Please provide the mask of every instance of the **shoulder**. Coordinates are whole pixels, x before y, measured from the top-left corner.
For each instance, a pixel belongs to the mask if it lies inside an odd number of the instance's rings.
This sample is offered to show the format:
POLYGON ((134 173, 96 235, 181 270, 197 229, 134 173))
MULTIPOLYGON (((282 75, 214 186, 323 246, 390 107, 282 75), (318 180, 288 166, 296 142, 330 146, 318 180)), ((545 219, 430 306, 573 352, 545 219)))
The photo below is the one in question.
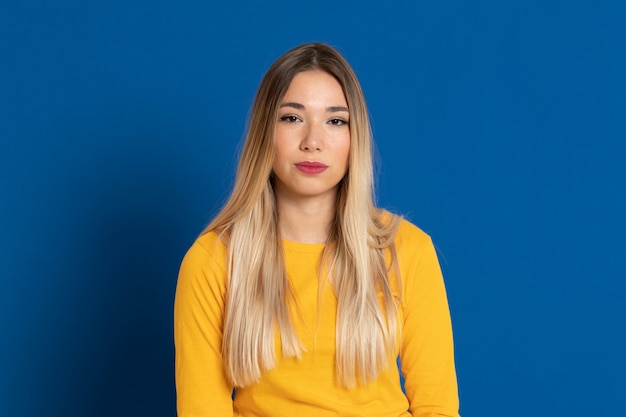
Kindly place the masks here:
POLYGON ((174 307, 175 325, 175 331, 181 338, 184 333, 188 337, 195 332, 199 335, 212 327, 205 324, 220 323, 224 305, 227 283, 227 266, 226 248, 217 235, 212 233, 206 233, 196 239, 184 256, 180 268, 176 288, 174 307))
POLYGON ((374 218, 380 229, 386 231, 396 247, 396 249, 407 246, 424 245, 428 245, 431 240, 430 236, 421 229, 402 216, 388 211, 384 209, 377 209, 374 218))
POLYGON ((409 221, 403 218, 400 222, 394 241, 397 248, 410 247, 428 245, 432 245, 432 241, 430 236, 420 228, 409 221))
POLYGON ((443 284, 443 279, 440 265, 435 247, 429 234, 410 222, 403 219, 400 224, 394 240, 394 245, 400 280, 402 284, 402 302, 405 309, 414 303, 425 304, 424 296, 440 290, 443 284))
POLYGON ((192 246, 192 248, 196 247, 201 249, 208 254, 212 255, 215 258, 221 258, 227 255, 228 249, 223 239, 220 234, 215 231, 211 231, 204 233, 198 237, 192 246))
POLYGON ((398 227, 394 240, 394 246, 399 263, 401 267, 413 268, 424 263, 432 263, 437 261, 436 251, 430 235, 414 224, 407 220, 402 219, 398 227))
POLYGON ((181 275, 203 275, 220 273, 225 275, 226 269, 228 252, 228 248, 218 233, 212 231, 203 234, 197 238, 188 250, 185 255, 182 262, 180 272, 181 275))

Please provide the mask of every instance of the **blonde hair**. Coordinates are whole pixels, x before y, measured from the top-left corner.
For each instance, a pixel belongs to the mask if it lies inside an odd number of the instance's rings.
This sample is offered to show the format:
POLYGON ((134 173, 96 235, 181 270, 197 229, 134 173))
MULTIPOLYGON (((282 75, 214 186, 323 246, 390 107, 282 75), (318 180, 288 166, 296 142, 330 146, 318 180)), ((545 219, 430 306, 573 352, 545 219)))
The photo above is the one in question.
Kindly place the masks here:
POLYGON ((275 328, 279 331, 283 357, 300 357, 304 349, 292 325, 289 308, 293 301, 285 270, 281 240, 277 225, 277 210, 271 175, 274 152, 274 132, 280 103, 294 76, 298 73, 309 70, 322 70, 334 76, 342 87, 349 108, 351 143, 348 172, 339 185, 337 214, 331 229, 323 260, 338 300, 336 324, 336 364, 338 381, 347 388, 374 380, 393 358, 398 329, 396 305, 388 272, 395 263, 393 241, 400 219, 375 207, 373 201, 372 141, 368 114, 363 93, 355 73, 343 57, 331 46, 313 43, 299 46, 287 52, 271 65, 260 84, 252 109, 246 138, 240 159, 232 194, 221 211, 205 230, 218 232, 229 248, 228 275, 222 353, 226 373, 236 387, 242 387, 258 381, 263 372, 275 368, 277 356, 274 343, 275 328), (391 265, 385 263, 385 250, 391 253, 391 265), (381 306, 377 292, 383 294, 381 306))

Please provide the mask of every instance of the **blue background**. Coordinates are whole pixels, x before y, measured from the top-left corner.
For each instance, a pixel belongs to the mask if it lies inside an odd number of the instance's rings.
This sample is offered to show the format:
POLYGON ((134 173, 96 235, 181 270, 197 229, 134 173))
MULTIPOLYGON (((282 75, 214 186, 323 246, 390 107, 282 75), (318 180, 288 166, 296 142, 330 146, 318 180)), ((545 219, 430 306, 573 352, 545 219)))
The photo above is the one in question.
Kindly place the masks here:
POLYGON ((463 417, 625 415, 625 266, 626 3, 622 1, 517 1, 293 2, 119 1, 23 1, 0 4, 0 416, 173 416, 176 408, 173 375, 172 306, 178 267, 185 250, 227 197, 251 101, 264 71, 281 53, 305 41, 326 41, 338 47, 352 63, 366 91, 379 153, 379 204, 403 214, 432 235, 440 252, 453 317, 463 417))

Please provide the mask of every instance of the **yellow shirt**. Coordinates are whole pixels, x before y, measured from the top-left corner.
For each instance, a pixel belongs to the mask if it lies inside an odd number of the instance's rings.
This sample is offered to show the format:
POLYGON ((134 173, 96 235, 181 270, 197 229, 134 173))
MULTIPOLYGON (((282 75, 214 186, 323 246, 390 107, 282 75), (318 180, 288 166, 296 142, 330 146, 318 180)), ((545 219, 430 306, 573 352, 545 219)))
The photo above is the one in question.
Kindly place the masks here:
POLYGON ((425 417, 458 417, 458 397, 450 319, 443 279, 430 237, 409 222, 403 220, 395 239, 402 284, 400 314, 402 333, 398 354, 401 359, 406 395, 401 391, 399 371, 394 362, 373 382, 350 389, 340 387, 335 376, 335 321, 337 300, 331 287, 326 283, 318 309, 318 270, 324 245, 283 241, 283 247, 288 278, 296 296, 301 319, 293 319, 293 325, 306 349, 300 359, 278 358, 278 366, 264 374, 259 382, 248 387, 237 389, 235 400, 231 399, 232 387, 224 376, 221 357, 224 306, 227 281, 226 270, 227 249, 214 232, 199 237, 189 250, 182 262, 176 294, 174 324, 175 328, 177 405, 179 417, 322 417, 331 416, 386 417, 412 416, 425 417))

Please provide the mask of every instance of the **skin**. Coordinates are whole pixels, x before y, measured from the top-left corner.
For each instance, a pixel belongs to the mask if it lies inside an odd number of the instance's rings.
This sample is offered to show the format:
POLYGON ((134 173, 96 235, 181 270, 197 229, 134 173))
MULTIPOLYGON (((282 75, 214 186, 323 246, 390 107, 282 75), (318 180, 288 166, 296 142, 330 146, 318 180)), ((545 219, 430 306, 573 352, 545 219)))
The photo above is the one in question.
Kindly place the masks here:
POLYGON ((340 84, 334 77, 324 71, 314 70, 299 73, 294 77, 280 105, 275 132, 275 158, 273 164, 273 170, 275 181, 275 192, 279 214, 278 225, 283 239, 306 243, 323 243, 327 241, 329 226, 336 213, 336 200, 339 183, 348 170, 348 161, 350 149, 350 134, 348 106, 340 84), (298 164, 310 162, 321 163, 327 167, 320 173, 307 173, 298 168, 298 164))

